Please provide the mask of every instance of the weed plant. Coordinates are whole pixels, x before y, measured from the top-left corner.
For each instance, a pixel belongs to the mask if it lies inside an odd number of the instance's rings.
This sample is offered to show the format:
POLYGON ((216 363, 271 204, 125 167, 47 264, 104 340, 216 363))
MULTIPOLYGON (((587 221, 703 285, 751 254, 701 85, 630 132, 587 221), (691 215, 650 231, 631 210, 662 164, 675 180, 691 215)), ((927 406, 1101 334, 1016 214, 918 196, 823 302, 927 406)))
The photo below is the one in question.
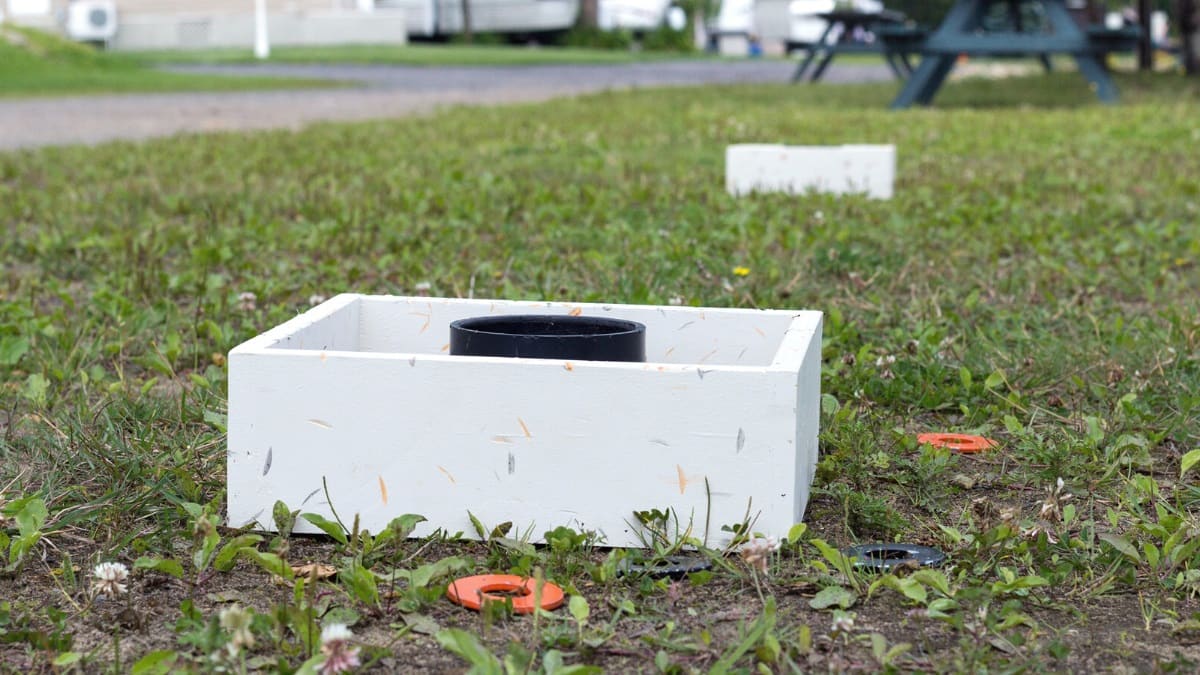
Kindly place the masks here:
POLYGON ((1 154, 0 168, 0 664, 14 672, 180 671, 453 670, 470 663, 479 672, 902 670, 928 671, 1193 670, 1200 659, 1200 525, 1195 468, 1200 449, 1200 164, 1196 157, 1197 84, 1174 76, 1121 79, 1125 103, 1101 108, 1072 73, 1029 79, 951 84, 933 109, 888 113, 893 87, 754 86, 609 93, 537 105, 447 110, 429 118, 1 154), (231 347, 340 291, 659 304, 820 309, 824 311, 821 458, 806 518, 776 549, 747 523, 680 524, 650 503, 629 521, 657 524, 643 551, 616 551, 566 523, 481 523, 474 543, 447 532, 408 540, 419 515, 403 516, 381 533, 363 532, 352 513, 331 521, 308 514, 309 504, 279 504, 273 518, 284 533, 301 517, 328 536, 274 538, 222 527, 226 354, 231 347), (735 200, 722 190, 725 145, 769 140, 800 144, 895 143, 899 159, 896 198, 758 195, 735 200), (503 603, 472 614, 442 598, 449 577, 482 572, 514 573, 562 585, 570 600, 561 610, 512 617, 503 603), (871 575, 838 552, 847 544, 883 540, 933 545, 950 554, 945 567, 871 575), (625 574, 623 562, 682 552, 707 556, 713 569, 680 581, 625 574), (977 432, 1000 441, 993 451, 965 456, 917 444, 923 431, 977 432))

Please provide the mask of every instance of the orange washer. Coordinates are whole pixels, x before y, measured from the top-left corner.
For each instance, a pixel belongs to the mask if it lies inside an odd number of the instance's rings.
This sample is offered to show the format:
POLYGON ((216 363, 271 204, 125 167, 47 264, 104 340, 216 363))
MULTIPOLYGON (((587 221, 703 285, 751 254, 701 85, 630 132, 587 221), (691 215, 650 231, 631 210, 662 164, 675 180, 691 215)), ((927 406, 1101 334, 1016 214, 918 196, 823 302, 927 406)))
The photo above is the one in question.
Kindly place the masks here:
POLYGON ((926 433, 918 435, 918 443, 927 444, 937 447, 945 447, 960 453, 969 454, 978 453, 999 445, 996 441, 980 436, 949 433, 926 433))
MULTIPOLYGON (((485 601, 503 602, 511 598, 514 614, 528 614, 534 611, 535 580, 514 575, 477 575, 457 579, 450 583, 447 589, 447 596, 451 601, 473 610, 479 610, 485 601), (521 593, 515 596, 494 595, 495 592, 521 593)), ((560 587, 550 582, 545 582, 542 589, 541 609, 552 610, 561 606, 564 601, 564 593, 560 587)))

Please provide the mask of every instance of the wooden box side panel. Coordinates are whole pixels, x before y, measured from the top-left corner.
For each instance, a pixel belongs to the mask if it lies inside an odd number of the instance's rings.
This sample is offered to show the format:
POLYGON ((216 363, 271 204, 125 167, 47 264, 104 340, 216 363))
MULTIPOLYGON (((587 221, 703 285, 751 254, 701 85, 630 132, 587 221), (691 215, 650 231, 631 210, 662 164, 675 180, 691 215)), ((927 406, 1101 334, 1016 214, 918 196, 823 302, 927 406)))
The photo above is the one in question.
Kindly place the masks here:
POLYGON ((891 199, 895 175, 895 147, 886 145, 806 146, 765 145, 733 145, 726 149, 726 188, 733 195, 743 195, 755 192, 785 192, 799 194, 811 191, 845 194, 863 193, 872 198, 891 199))
POLYGON ((359 513, 363 526, 376 531, 399 513, 421 513, 431 521, 417 536, 438 527, 472 536, 467 510, 490 524, 511 521, 540 541, 544 532, 559 524, 599 532, 609 545, 640 546, 632 511, 669 507, 700 536, 707 525, 711 543, 722 542, 721 526, 742 521, 749 499, 757 530, 782 536, 802 511, 812 462, 815 443, 797 442, 797 432, 815 435, 815 428, 797 429, 796 409, 819 406, 819 401, 798 401, 795 372, 699 372, 693 367, 652 367, 642 370, 566 367, 561 362, 481 363, 464 360, 383 359, 367 354, 319 356, 284 352, 231 355, 229 438, 229 523, 237 527, 252 521, 270 529, 272 504, 279 498, 291 508, 331 515, 320 487, 325 476, 336 508, 344 519, 359 513))
POLYGON ((764 367, 772 363, 784 333, 798 312, 690 308, 686 307, 644 307, 574 303, 475 301, 433 298, 373 297, 364 299, 360 341, 362 350, 378 353, 426 354, 449 354, 449 326, 452 321, 476 316, 524 314, 573 314, 619 318, 641 322, 647 326, 647 361, 655 363, 764 367))
POLYGON ((329 351, 355 351, 360 349, 360 336, 362 296, 351 294, 337 296, 248 342, 234 350, 277 349, 329 351))
POLYGON ((804 517, 819 457, 819 438, 822 356, 822 322, 818 320, 815 326, 805 327, 806 335, 789 335, 788 343, 804 345, 804 353, 799 371, 795 375, 796 397, 797 405, 794 416, 795 426, 797 459, 796 481, 794 491, 797 496, 794 522, 801 522, 804 517))

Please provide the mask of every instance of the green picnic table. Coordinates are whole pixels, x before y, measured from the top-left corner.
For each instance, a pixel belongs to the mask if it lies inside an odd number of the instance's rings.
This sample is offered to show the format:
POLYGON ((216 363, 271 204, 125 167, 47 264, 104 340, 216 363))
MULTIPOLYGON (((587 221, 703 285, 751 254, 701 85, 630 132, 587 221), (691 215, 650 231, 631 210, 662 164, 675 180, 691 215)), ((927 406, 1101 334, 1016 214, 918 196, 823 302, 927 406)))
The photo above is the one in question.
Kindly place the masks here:
POLYGON ((855 42, 855 35, 859 29, 872 32, 883 26, 902 25, 906 18, 904 14, 887 10, 872 12, 849 10, 836 10, 814 14, 826 22, 826 28, 818 40, 805 46, 807 53, 793 74, 792 82, 802 81, 814 61, 818 64, 809 76, 809 82, 819 81, 834 57, 839 54, 852 53, 873 53, 882 55, 896 77, 903 80, 912 70, 904 50, 894 49, 884 49, 882 42, 855 42), (829 43, 829 37, 840 28, 840 34, 835 42, 829 43))
MULTIPOLYGON (((892 104, 893 109, 908 108, 914 104, 929 105, 953 68, 960 55, 981 56, 1027 56, 1039 58, 1048 67, 1050 54, 1065 54, 1073 57, 1081 73, 1093 87, 1102 103, 1114 103, 1117 99, 1117 89, 1103 63, 1107 53, 1135 48, 1140 31, 1137 27, 1112 30, 1101 27, 1081 28, 1071 16, 1064 0, 957 0, 936 30, 914 47, 921 55, 920 63, 892 104), (995 9, 1003 9, 1013 20, 997 24, 987 21, 995 9), (1038 26, 1027 28, 1018 20, 1026 12, 1043 18, 1038 26)), ((883 32, 884 42, 906 39, 883 32)))

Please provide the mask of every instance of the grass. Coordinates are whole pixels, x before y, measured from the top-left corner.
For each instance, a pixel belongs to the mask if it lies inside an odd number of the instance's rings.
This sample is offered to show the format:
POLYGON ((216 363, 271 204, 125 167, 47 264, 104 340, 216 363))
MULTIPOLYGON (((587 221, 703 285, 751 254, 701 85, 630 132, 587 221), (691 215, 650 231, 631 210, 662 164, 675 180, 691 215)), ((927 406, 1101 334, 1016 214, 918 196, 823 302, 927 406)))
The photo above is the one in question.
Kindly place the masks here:
MULTIPOLYGON (((375 45, 352 45, 309 47, 273 47, 267 63, 350 63, 422 66, 520 66, 576 64, 581 65, 620 64, 683 59, 710 58, 704 56, 652 51, 638 52, 615 50, 544 46, 533 47, 494 45, 450 45, 411 44, 403 46, 375 45)), ((211 64, 261 63, 249 49, 211 49, 190 51, 184 50, 139 52, 132 57, 144 63, 211 64)))
POLYGON ((281 78, 181 74, 159 71, 127 55, 102 52, 88 46, 69 42, 51 35, 0 23, 0 97, 54 96, 101 93, 204 91, 295 88, 300 87, 331 86, 328 82, 281 78))
MULTIPOLYGON (((948 85, 935 109, 887 113, 894 86, 759 86, 609 93, 538 105, 446 111, 433 118, 0 154, 0 388, 1 541, 0 664, 19 672, 260 670, 289 672, 321 665, 342 643, 320 644, 320 625, 348 624, 361 660, 377 670, 456 670, 473 663, 480 672, 728 672, 814 670, 992 671, 1195 670, 1200 619, 1200 493, 1193 466, 1200 446, 1200 238, 1200 170, 1193 153, 1200 87, 1179 77, 1122 78, 1123 106, 1098 107, 1076 75, 948 85), (825 315, 821 459, 805 523, 766 558, 702 549, 715 568, 683 582, 617 575, 622 559, 653 560, 688 544, 651 516, 645 523, 664 532, 647 551, 608 551, 591 534, 545 524, 547 545, 536 547, 495 523, 479 523, 484 542, 466 542, 449 533, 408 541, 415 516, 369 535, 316 518, 331 537, 278 539, 222 528, 226 350, 335 292, 410 293, 427 281, 434 295, 465 295, 474 278, 475 296, 821 309, 825 315), (889 202, 823 196, 730 198, 720 189, 726 143, 779 140, 800 143, 891 142, 899 147, 897 197, 889 202), (531 618, 462 611, 441 597, 450 576, 487 571, 525 574, 557 582, 572 596, 568 608, 531 618), (872 576, 849 566, 838 547, 877 540, 936 545, 951 556, 941 569, 872 576), (1001 442, 991 453, 963 456, 916 444, 916 432, 979 432, 1001 442), (109 560, 133 567, 126 593, 98 593, 91 569, 109 560)), ((280 505, 274 520, 287 531, 301 505, 280 505)))

